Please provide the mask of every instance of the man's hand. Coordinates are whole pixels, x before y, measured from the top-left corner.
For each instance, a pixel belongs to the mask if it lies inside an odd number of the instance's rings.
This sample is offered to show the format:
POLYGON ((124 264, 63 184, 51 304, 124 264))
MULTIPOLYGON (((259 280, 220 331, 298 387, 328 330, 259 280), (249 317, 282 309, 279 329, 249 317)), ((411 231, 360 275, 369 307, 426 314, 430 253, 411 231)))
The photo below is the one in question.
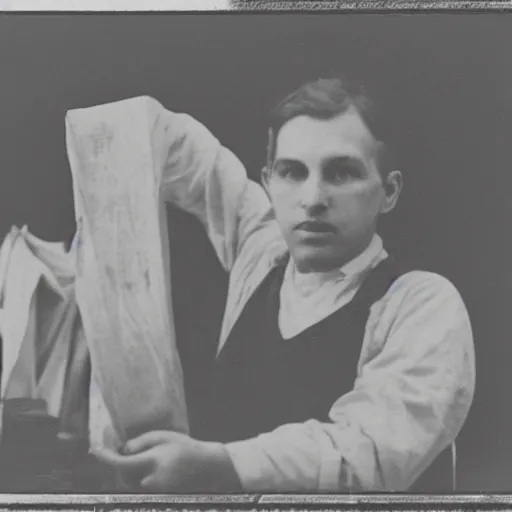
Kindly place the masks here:
POLYGON ((168 431, 153 431, 142 435, 129 441, 118 453, 107 449, 93 451, 94 455, 101 461, 118 470, 123 480, 128 483, 136 482, 142 491, 183 493, 188 492, 242 492, 241 485, 228 453, 222 444, 198 441, 184 434, 168 431))

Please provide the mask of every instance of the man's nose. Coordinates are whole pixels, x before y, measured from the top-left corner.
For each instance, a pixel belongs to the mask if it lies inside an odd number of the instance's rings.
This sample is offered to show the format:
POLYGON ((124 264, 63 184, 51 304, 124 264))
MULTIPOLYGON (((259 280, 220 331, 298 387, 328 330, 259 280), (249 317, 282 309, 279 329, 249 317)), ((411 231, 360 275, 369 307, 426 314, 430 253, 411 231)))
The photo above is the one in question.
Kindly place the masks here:
POLYGON ((322 180, 314 177, 311 177, 304 182, 301 191, 301 206, 308 211, 321 212, 328 208, 328 197, 325 185, 322 180))

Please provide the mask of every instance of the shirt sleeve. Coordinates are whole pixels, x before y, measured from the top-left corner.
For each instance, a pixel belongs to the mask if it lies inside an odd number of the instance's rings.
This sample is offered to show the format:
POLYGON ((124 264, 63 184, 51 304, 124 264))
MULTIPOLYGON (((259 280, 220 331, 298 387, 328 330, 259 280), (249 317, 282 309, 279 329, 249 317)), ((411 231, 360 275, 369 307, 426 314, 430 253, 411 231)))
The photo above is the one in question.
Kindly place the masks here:
POLYGON ((162 166, 162 195, 164 200, 194 215, 203 225, 221 263, 226 270, 230 271, 241 247, 251 234, 261 227, 263 218, 270 213, 270 203, 261 186, 248 178, 244 167, 238 158, 218 141, 205 126, 187 114, 179 114, 171 112, 159 106, 152 135, 153 147, 161 148, 161 152, 158 156, 162 166))
POLYGON ((412 272, 400 277, 392 286, 384 298, 373 306, 367 325, 361 364, 353 390, 339 398, 330 411, 330 424, 311 420, 301 424, 289 424, 255 438, 228 444, 227 448, 245 490, 251 492, 332 492, 355 491, 405 491, 442 450, 454 441, 467 416, 474 393, 475 377, 473 338, 468 314, 460 296, 452 284, 440 276, 424 272, 412 272))

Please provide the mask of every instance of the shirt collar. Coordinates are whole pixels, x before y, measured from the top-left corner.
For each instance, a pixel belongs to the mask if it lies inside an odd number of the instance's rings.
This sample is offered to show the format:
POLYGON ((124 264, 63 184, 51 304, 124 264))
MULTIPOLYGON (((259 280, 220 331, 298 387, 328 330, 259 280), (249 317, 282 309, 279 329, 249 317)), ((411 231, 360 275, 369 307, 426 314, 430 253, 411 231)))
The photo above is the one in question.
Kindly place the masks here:
POLYGON ((340 268, 340 271, 344 277, 349 277, 357 275, 364 272, 374 266, 377 259, 380 261, 384 259, 388 256, 384 248, 382 239, 379 235, 374 234, 373 238, 364 251, 340 268))

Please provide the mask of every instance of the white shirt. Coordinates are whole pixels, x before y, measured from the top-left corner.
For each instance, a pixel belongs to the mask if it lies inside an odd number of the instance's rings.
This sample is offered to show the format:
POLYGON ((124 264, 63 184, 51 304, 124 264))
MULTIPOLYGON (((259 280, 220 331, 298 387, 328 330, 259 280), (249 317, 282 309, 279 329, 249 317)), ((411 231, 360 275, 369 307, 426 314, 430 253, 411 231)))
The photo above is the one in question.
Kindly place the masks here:
MULTIPOLYGON (((406 490, 437 455, 454 441, 467 415, 473 397, 475 381, 474 349, 470 323, 464 303, 454 286, 445 278, 429 272, 413 271, 399 277, 382 298, 372 306, 366 327, 353 390, 339 397, 332 405, 328 423, 311 420, 304 423, 285 425, 255 438, 227 444, 227 449, 246 492, 306 492, 406 490)), ((230 275, 227 301, 218 347, 219 351, 249 298, 271 269, 287 255, 287 249, 263 189, 248 178, 240 161, 201 124, 186 114, 174 114, 159 106, 153 112, 151 138, 156 153, 154 161, 163 161, 163 191, 166 199, 197 217, 202 223, 220 261, 230 275)), ((375 237, 365 252, 332 275, 299 275, 290 262, 281 291, 280 327, 285 337, 293 336, 352 299, 366 272, 386 256, 380 237, 375 237)), ((93 367, 90 396, 90 436, 92 445, 108 444, 113 435, 110 419, 95 379, 93 367)), ((46 383, 57 397, 56 384, 46 383)))

